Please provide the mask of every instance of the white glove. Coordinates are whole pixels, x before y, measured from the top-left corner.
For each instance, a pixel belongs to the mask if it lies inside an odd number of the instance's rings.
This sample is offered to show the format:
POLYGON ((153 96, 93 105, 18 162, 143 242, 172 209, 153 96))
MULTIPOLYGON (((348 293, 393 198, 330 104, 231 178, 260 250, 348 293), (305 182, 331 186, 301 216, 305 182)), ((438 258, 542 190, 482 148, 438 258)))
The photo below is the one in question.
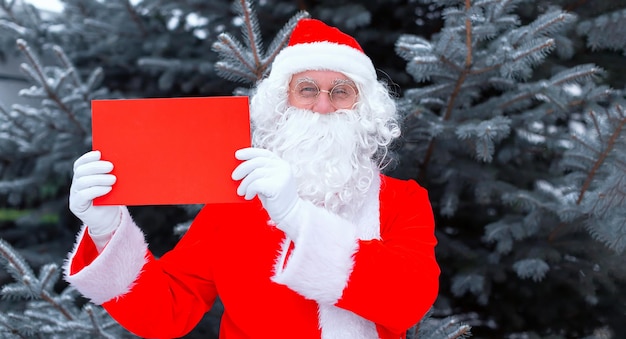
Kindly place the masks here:
POLYGON ((237 194, 245 197, 246 200, 251 200, 257 194, 271 219, 278 224, 290 213, 301 199, 299 198, 295 181, 292 172, 291 166, 286 162, 269 150, 258 148, 245 148, 236 151, 235 156, 237 159, 245 161, 236 167, 232 174, 234 180, 242 180, 237 190, 237 194))
POLYGON ((74 173, 70 190, 69 201, 69 207, 72 213, 78 217, 84 224, 88 226, 89 234, 93 236, 104 235, 112 233, 119 225, 121 221, 121 206, 93 206, 93 199, 104 195, 111 191, 112 187, 116 180, 115 176, 109 173, 113 168, 113 163, 101 160, 101 153, 98 151, 90 151, 81 156, 75 161, 73 169, 74 173))

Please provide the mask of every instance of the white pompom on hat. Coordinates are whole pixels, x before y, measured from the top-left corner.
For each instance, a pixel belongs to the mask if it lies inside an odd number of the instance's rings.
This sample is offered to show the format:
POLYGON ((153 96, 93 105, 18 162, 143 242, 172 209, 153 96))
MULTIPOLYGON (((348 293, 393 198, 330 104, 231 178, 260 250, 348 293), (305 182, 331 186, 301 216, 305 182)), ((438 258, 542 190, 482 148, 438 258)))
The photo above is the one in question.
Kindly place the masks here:
POLYGON ((269 77, 288 81, 293 74, 310 70, 326 70, 340 72, 358 82, 368 83, 377 79, 376 72, 371 60, 365 53, 357 41, 351 36, 342 32, 338 29, 327 25, 320 20, 305 18, 298 22, 292 33, 287 47, 280 51, 273 63, 269 77))

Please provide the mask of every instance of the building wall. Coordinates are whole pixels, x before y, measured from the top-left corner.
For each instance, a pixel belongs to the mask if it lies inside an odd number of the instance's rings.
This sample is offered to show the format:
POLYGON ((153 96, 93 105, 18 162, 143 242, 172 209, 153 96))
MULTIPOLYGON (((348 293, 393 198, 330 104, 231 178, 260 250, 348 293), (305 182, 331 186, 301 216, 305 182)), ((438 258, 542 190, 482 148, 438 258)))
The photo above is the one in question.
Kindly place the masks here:
POLYGON ((11 105, 18 103, 21 104, 33 104, 34 100, 21 97, 18 94, 20 90, 31 86, 24 74, 20 70, 20 65, 23 61, 21 57, 15 56, 7 55, 8 59, 4 62, 0 62, 0 102, 6 109, 10 109, 11 105))
MULTIPOLYGON (((32 85, 20 69, 20 64, 25 62, 24 57, 20 54, 15 53, 15 51, 7 51, 4 54, 6 58, 4 61, 0 61, 0 105, 3 105, 6 109, 10 109, 11 105, 18 103, 36 105, 36 101, 32 99, 27 99, 19 96, 18 94, 21 89, 29 87, 32 85)), ((43 19, 49 19, 60 14, 62 7, 62 3, 57 0, 25 0, 39 9, 39 13, 43 19)), ((16 2, 16 6, 21 6, 20 2, 16 2)))

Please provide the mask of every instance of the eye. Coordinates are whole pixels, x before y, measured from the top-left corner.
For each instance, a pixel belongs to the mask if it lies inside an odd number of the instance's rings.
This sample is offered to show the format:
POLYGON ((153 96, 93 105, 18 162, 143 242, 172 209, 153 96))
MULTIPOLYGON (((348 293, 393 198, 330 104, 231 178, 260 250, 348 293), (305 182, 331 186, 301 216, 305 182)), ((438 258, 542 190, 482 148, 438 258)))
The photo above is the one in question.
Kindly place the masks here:
POLYGON ((335 98, 339 99, 343 99, 350 98, 355 92, 350 86, 346 85, 336 85, 332 90, 332 96, 335 98))
POLYGON ((297 85, 296 90, 297 94, 298 94, 303 97, 308 98, 316 97, 318 95, 319 91, 319 90, 316 84, 311 82, 302 82, 297 85))

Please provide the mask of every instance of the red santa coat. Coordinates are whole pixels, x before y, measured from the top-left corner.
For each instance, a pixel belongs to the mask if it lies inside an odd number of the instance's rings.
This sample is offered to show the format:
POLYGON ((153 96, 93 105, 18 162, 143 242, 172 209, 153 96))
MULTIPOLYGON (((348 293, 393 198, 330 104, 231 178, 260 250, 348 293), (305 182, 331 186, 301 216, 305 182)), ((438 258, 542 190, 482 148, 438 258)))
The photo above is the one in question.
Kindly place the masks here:
POLYGON ((402 338, 407 329, 420 320, 433 303, 438 293, 439 268, 434 255, 435 240, 433 215, 426 191, 415 182, 393 179, 382 175, 376 181, 360 214, 355 220, 349 221, 327 212, 321 215, 315 205, 305 210, 297 240, 288 239, 283 232, 269 223, 267 214, 257 199, 247 203, 206 205, 200 212, 187 232, 174 249, 157 259, 150 252, 141 231, 125 211, 121 224, 103 251, 99 255, 84 226, 79 234, 76 245, 65 265, 65 279, 96 304, 102 304, 119 323, 138 336, 152 338, 181 337, 193 329, 219 295, 224 306, 220 329, 220 339, 245 338, 402 338))

